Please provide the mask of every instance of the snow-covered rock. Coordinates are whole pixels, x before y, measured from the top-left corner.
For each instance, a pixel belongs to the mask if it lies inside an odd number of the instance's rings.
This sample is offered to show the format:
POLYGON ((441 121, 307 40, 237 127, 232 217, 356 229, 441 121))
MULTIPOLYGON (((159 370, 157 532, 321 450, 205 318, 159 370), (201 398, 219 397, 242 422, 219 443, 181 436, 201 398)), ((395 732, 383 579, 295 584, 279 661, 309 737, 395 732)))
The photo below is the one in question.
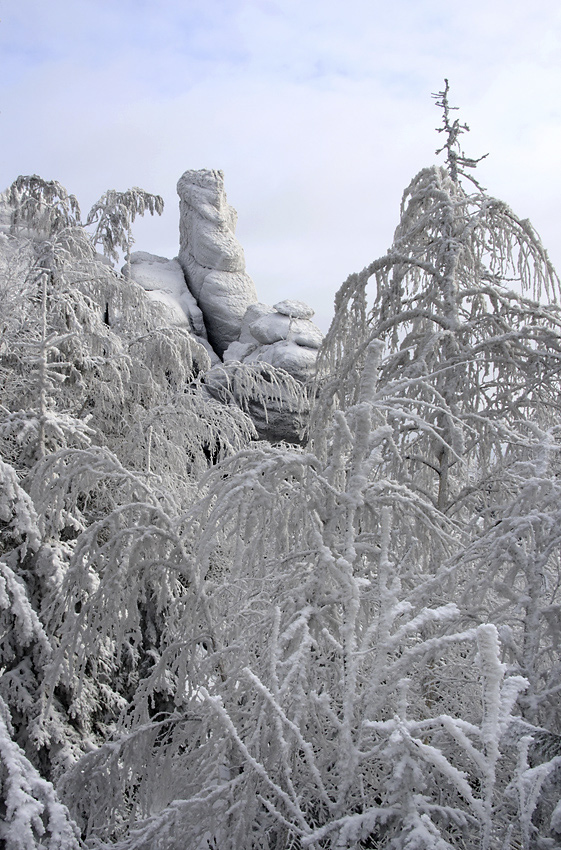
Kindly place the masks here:
POLYGON ((239 341, 233 341, 223 355, 223 361, 225 362, 236 361, 241 362, 256 350, 258 346, 255 344, 247 343, 243 343, 239 341))
POLYGON ((260 302, 256 302, 248 307, 243 317, 241 327, 239 339, 240 343, 248 343, 255 344, 256 340, 250 330, 252 324, 262 317, 274 313, 274 308, 260 302))
POLYGON ((277 312, 273 312, 260 318, 249 326, 250 333, 257 341, 263 344, 270 344, 282 340, 290 340, 298 345, 318 350, 323 340, 323 334, 319 328, 307 319, 292 319, 288 316, 277 312))
POLYGON ((194 297, 187 286, 182 268, 176 259, 171 259, 140 251, 130 255, 130 275, 132 280, 141 286, 152 301, 164 306, 166 319, 171 325, 186 327, 208 352, 212 363, 216 363, 219 359, 208 342, 203 315, 194 297))
POLYGON ((143 251, 132 252, 130 259, 131 269, 135 281, 148 291, 159 289, 169 292, 179 298, 181 294, 187 287, 181 267, 177 261, 143 251))
POLYGON ((287 338, 290 328, 291 320, 288 316, 282 315, 276 311, 262 317, 251 324, 249 328, 250 332, 255 339, 262 344, 267 345, 287 338))
POLYGON ((304 319, 294 319, 291 323, 289 334, 287 338, 300 346, 314 349, 318 349, 321 347, 324 337, 323 333, 315 324, 308 320, 304 319))
POLYGON ((188 318, 177 300, 169 293, 163 290, 155 289, 146 291, 148 298, 152 301, 163 305, 166 309, 166 318, 170 325, 180 327, 185 327, 191 329, 188 318))
POLYGON ((245 261, 243 251, 235 236, 237 213, 227 202, 222 171, 206 170, 186 171, 180 179, 177 188, 180 199, 180 250, 178 259, 185 273, 189 289, 195 297, 204 317, 209 339, 218 353, 222 354, 229 344, 239 338, 242 320, 249 305, 258 301, 253 282, 245 270, 245 261))
POLYGON ((140 251, 131 254, 130 263, 130 270, 131 278, 145 290, 151 299, 167 305, 176 317, 176 324, 186 324, 195 336, 206 339, 207 336, 202 313, 186 284, 182 268, 177 260, 163 257, 140 251))
POLYGON ((308 305, 304 302, 297 300, 289 300, 284 300, 274 305, 274 309, 280 314, 299 319, 309 319, 313 316, 315 311, 308 305))
POLYGON ((274 366, 281 368, 299 380, 304 381, 314 376, 316 367, 317 351, 299 345, 289 340, 284 340, 272 345, 268 350, 263 358, 266 362, 270 362, 274 366))
MULTIPOLYGON (((228 405, 234 401, 249 415, 259 436, 272 442, 284 441, 295 443, 301 442, 303 429, 309 413, 309 400, 297 381, 288 376, 282 376, 275 372, 265 360, 257 361, 253 364, 254 368, 243 369, 233 359, 229 362, 225 357, 225 363, 214 366, 204 374, 203 387, 210 396, 228 405)), ((243 344, 233 342, 228 350, 235 350, 235 346, 243 344)))
POLYGON ((205 379, 207 390, 217 398, 237 399, 251 416, 260 434, 272 440, 285 439, 297 442, 302 428, 304 412, 301 403, 306 391, 299 386, 315 376, 317 353, 324 336, 311 319, 315 311, 302 301, 288 299, 278 302, 274 307, 258 302, 254 284, 246 272, 243 251, 235 236, 237 213, 227 202, 222 172, 212 170, 186 171, 177 183, 180 200, 180 249, 178 262, 140 252, 133 254, 131 260, 131 276, 154 299, 166 304, 170 311, 181 309, 189 319, 192 330, 201 338, 205 327, 212 349, 223 359, 223 364, 217 363, 205 379), (237 380, 230 386, 230 375, 236 375, 238 363, 248 364, 249 389, 237 380), (278 381, 280 385, 293 388, 276 396, 270 389, 278 381), (275 369, 283 370, 288 375, 278 376, 275 369))
POLYGON ((242 362, 248 363, 259 362, 268 363, 285 371, 300 382, 305 382, 315 375, 317 354, 317 350, 300 346, 289 340, 281 340, 273 344, 262 346, 245 356, 242 362))
POLYGON ((247 363, 268 363, 287 372, 298 381, 305 382, 315 375, 317 352, 323 340, 322 332, 307 316, 313 315, 313 310, 301 301, 283 301, 271 308, 267 305, 258 303, 249 306, 242 322, 239 340, 232 343, 224 353, 224 360, 231 361, 237 360, 247 363))

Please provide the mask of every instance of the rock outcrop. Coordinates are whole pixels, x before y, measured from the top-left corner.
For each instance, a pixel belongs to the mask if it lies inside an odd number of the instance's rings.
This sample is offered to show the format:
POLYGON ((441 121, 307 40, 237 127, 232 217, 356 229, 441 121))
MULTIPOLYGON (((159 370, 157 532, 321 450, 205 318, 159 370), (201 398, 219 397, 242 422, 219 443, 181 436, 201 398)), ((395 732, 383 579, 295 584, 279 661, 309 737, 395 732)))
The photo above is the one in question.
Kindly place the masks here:
POLYGON ((249 305, 257 301, 255 286, 246 271, 243 250, 235 236, 237 213, 228 203, 224 190, 223 172, 214 170, 185 171, 178 183, 177 189, 180 199, 180 250, 178 259, 185 273, 188 285, 203 314, 209 341, 220 356, 230 344, 239 338, 242 320, 249 305))
POLYGON ((271 306, 258 302, 253 282, 246 272, 243 251, 235 236, 236 211, 227 203, 221 171, 186 171, 177 184, 180 201, 180 252, 176 261, 141 252, 131 254, 130 277, 145 289, 152 299, 166 304, 171 323, 186 325, 209 352, 213 366, 204 379, 204 385, 211 396, 226 403, 235 402, 250 415, 260 435, 268 440, 299 442, 308 410, 307 394, 304 386, 315 374, 317 353, 324 336, 311 319, 315 311, 301 301, 285 300, 271 306), (251 368, 240 368, 241 363, 251 368))
POLYGON ((272 307, 259 303, 249 306, 242 322, 239 340, 233 342, 223 354, 224 362, 237 361, 248 363, 266 363, 282 369, 300 382, 308 381, 315 373, 317 352, 323 340, 323 332, 311 321, 314 311, 301 301, 285 300, 272 307))
POLYGON ((186 327, 207 350, 211 358, 211 362, 217 362, 218 358, 208 342, 203 315, 193 295, 187 286, 182 268, 176 259, 170 259, 141 251, 130 254, 130 278, 145 290, 149 298, 165 307, 167 320, 172 325, 186 327))

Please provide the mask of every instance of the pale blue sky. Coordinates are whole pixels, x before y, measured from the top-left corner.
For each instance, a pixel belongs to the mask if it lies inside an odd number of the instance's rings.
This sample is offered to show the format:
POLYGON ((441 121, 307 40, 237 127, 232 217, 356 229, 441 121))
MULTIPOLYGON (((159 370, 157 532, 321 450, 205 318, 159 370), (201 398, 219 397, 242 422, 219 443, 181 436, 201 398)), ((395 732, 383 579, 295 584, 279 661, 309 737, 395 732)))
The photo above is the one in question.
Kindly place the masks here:
POLYGON ((536 225, 555 263, 561 268, 561 5, 551 0, 476 0, 467 5, 443 0, 182 0, 0 0, 0 184, 3 189, 21 172, 57 179, 78 196, 84 212, 108 188, 125 189, 135 184, 164 196, 167 207, 161 220, 146 219, 136 227, 137 248, 173 257, 177 251, 176 179, 188 168, 223 168, 229 200, 239 212, 238 234, 260 298, 270 303, 285 297, 300 297, 312 305, 323 328, 330 320, 334 293, 344 278, 384 252, 391 241, 403 188, 420 168, 435 161, 440 116, 429 96, 450 79, 453 100, 473 132, 463 138, 469 155, 490 154, 478 171, 483 185, 536 225))

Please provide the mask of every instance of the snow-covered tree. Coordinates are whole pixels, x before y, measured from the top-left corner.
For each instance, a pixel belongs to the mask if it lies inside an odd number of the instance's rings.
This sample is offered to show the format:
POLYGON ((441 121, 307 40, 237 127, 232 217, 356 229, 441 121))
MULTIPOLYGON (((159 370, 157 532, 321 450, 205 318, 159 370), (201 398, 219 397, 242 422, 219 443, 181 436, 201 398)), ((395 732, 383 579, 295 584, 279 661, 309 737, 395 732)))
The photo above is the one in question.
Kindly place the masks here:
MULTIPOLYGON (((42 846, 51 805, 66 804, 55 815, 71 848, 75 821, 89 846, 119 850, 304 850, 541 850, 557 846, 561 830, 559 689, 559 394, 561 315, 553 303, 559 281, 533 228, 477 185, 465 189, 466 170, 477 164, 459 148, 464 125, 453 119, 446 86, 436 97, 443 112, 446 166, 423 169, 405 190, 398 227, 389 253, 343 283, 322 354, 306 442, 298 446, 259 441, 244 411, 256 400, 257 374, 243 364, 210 365, 206 353, 186 330, 163 326, 138 287, 97 260, 83 231, 69 223, 34 237, 30 226, 9 238, 9 282, 26 266, 22 304, 6 286, 11 344, 0 348, 0 372, 7 393, 0 421, 0 621, 10 636, 1 649, 2 740, 13 768, 0 774, 5 796, 14 782, 32 848, 42 846), (59 424, 59 433, 20 428, 26 418, 59 424), (84 429, 81 445, 61 426, 64 416, 84 429), (14 240, 29 240, 20 253, 14 240)), ((300 398, 290 382, 274 372, 260 374, 262 403, 300 398)), ((105 248, 130 250, 130 217, 119 211, 105 248)), ((108 195, 88 220, 100 226, 118 200, 108 195)))
MULTIPOLYGON (((66 668, 61 671, 55 649, 62 639, 54 606, 91 527, 107 518, 106 530, 119 530, 118 512, 131 523, 131 535, 139 532, 135 522, 147 502, 173 516, 196 495, 197 479, 211 462, 240 448, 256 434, 246 414, 212 400, 196 377, 211 365, 206 351, 185 329, 162 327, 164 315, 135 284, 126 283, 95 256, 90 240, 78 224, 45 213, 44 204, 26 205, 23 183, 19 200, 28 217, 11 233, 2 235, 2 277, 0 291, 6 310, 0 352, 2 407, 0 411, 0 615, 3 637, 0 655, 0 693, 6 713, 5 741, 8 774, 0 773, 2 788, 11 799, 5 813, 9 838, 22 826, 22 847, 74 847, 76 833, 70 824, 66 844, 48 824, 48 813, 56 804, 62 837, 63 809, 47 779, 56 780, 88 749, 102 744, 138 682, 154 664, 153 653, 166 622, 156 603, 152 613, 148 583, 139 586, 140 645, 131 644, 138 658, 128 657, 128 669, 111 666, 107 647, 101 647, 78 685, 66 668), (173 486, 174 496, 167 494, 166 483, 173 486), (110 449, 118 450, 125 467, 110 449)), ((156 596, 162 591, 156 575, 151 586, 156 596)), ((154 538, 155 553, 162 538, 154 538)))
POLYGON ((521 677, 505 680, 494 627, 454 630, 460 611, 452 602, 438 603, 440 578, 421 575, 415 539, 427 534, 449 545, 432 505, 401 485, 371 476, 389 433, 368 395, 373 375, 366 373, 361 401, 334 417, 331 455, 325 465, 313 453, 265 446, 239 453, 211 474, 206 498, 177 524, 152 515, 153 537, 146 536, 146 520, 134 519, 135 533, 103 534, 101 544, 86 538, 66 589, 64 645, 76 653, 74 664, 83 670, 96 645, 125 648, 131 609, 136 612, 139 593, 131 580, 158 564, 162 589, 179 580, 185 589, 178 597, 166 590, 159 598, 166 611, 167 627, 149 675, 135 692, 118 739, 81 760, 64 781, 65 799, 85 829, 106 842, 119 835, 122 848, 180 847, 187 832, 193 847, 249 848, 322 847, 420 847, 492 846, 491 840, 505 835, 517 804, 501 802, 509 768, 497 775, 500 741, 518 692, 526 685, 521 677), (68 620, 92 567, 101 580, 85 610, 68 620), (161 533, 167 539, 166 560, 155 560, 149 549, 161 533), (152 717, 163 688, 169 695, 168 715, 152 717), (138 753, 155 768, 148 774, 137 760, 138 753), (126 545, 126 558, 115 548, 126 545), (102 616, 109 603, 113 616, 102 616))
POLYGON ((16 850, 79 850, 80 844, 78 829, 71 819, 65 806, 61 804, 51 783, 45 780, 28 760, 22 750, 13 739, 11 733, 11 723, 6 706, 0 696, 0 839, 4 847, 16 850))
POLYGON ((33 234, 37 234, 44 238, 64 229, 77 226, 80 222, 80 209, 76 197, 68 193, 64 187, 56 181, 47 181, 36 175, 26 176, 21 174, 11 185, 6 193, 6 199, 11 209, 11 229, 15 234, 22 231, 33 234))
POLYGON ((132 225, 137 215, 144 215, 147 211, 152 215, 156 214, 161 215, 164 207, 163 199, 159 196, 151 194, 137 187, 134 187, 124 192, 119 192, 115 190, 109 190, 94 204, 89 213, 86 222, 86 227, 95 225, 92 241, 94 245, 101 243, 103 253, 109 258, 115 261, 119 260, 118 248, 124 252, 127 271, 125 276, 130 277, 130 253, 133 242, 132 231, 132 225))
MULTIPOLYGON (((537 301, 542 294, 554 298, 560 283, 530 222, 518 218, 503 202, 490 197, 479 189, 469 195, 460 182, 460 166, 467 158, 458 152, 451 169, 436 166, 422 170, 405 190, 401 207, 401 218, 389 253, 346 281, 337 295, 336 313, 319 362, 326 375, 321 388, 321 402, 315 407, 321 433, 315 440, 321 453, 322 422, 331 409, 357 399, 361 369, 372 341, 383 342, 387 352, 381 367, 378 399, 394 426, 394 475, 430 498, 442 513, 470 521, 475 501, 481 499, 489 469, 507 455, 519 422, 529 418, 554 416, 557 409, 561 331, 559 308, 537 301)), ((456 125, 447 128, 451 149, 458 144, 456 125)))
POLYGON ((524 676, 529 685, 519 700, 521 728, 536 727, 533 758, 561 755, 559 747, 560 736, 559 693, 561 689, 560 619, 559 506, 559 443, 557 426, 544 431, 529 422, 527 454, 509 467, 502 482, 503 501, 483 512, 480 534, 456 558, 453 565, 457 583, 457 598, 466 624, 486 618, 499 626, 505 659, 510 670, 524 676))

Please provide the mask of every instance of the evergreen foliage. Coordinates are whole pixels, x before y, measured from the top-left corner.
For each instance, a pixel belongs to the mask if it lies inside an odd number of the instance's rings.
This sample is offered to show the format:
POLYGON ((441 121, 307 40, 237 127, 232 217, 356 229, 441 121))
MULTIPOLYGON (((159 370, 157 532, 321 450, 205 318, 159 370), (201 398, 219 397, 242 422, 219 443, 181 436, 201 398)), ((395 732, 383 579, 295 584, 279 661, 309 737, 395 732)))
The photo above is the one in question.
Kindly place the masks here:
MULTIPOLYGON (((233 364, 211 370, 207 353, 186 330, 163 326, 158 308, 96 256, 73 201, 58 184, 20 177, 9 192, 15 225, 1 237, 0 451, 0 841, 13 848, 148 850, 521 850, 556 848, 561 840, 561 656, 559 430, 561 335, 557 276, 532 226, 473 183, 469 193, 461 180, 475 163, 458 146, 464 126, 451 118, 447 84, 439 95, 448 165, 423 169, 405 190, 395 240, 386 255, 343 283, 320 359, 305 440, 301 447, 259 440, 246 411, 260 398, 302 413, 302 391, 281 373, 233 364)), ((130 224, 138 212, 159 210, 155 197, 136 190, 128 199, 108 193, 89 215, 107 252, 130 249, 130 224)))

